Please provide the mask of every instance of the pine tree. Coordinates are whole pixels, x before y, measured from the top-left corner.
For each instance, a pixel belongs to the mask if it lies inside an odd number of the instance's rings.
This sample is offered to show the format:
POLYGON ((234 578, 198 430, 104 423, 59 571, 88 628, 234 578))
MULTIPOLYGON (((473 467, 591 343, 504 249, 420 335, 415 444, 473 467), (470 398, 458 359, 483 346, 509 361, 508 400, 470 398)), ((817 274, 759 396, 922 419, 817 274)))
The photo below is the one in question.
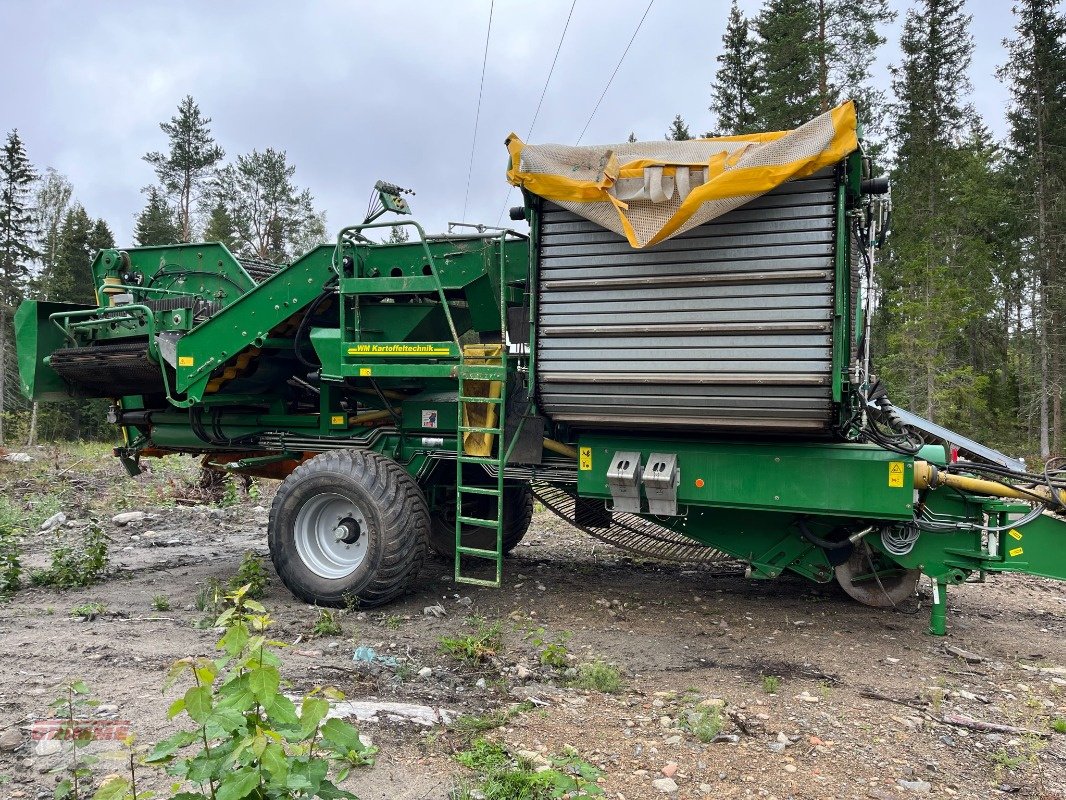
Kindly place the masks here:
POLYGON ((688 126, 683 119, 680 114, 676 115, 665 136, 666 140, 680 141, 684 141, 692 139, 688 126))
POLYGON ((951 386, 952 377, 966 362, 963 331, 982 304, 974 300, 987 278, 987 268, 964 253, 967 240, 974 232, 960 222, 958 198, 966 180, 965 163, 975 147, 958 145, 969 136, 973 140, 973 112, 964 99, 970 87, 966 75, 973 47, 968 16, 962 13, 963 0, 921 0, 917 8, 908 12, 900 43, 901 63, 892 69, 895 98, 891 134, 897 154, 892 174, 895 215, 888 267, 881 270, 885 300, 878 320, 886 346, 879 366, 898 403, 933 419, 953 423, 942 415, 937 399, 951 386))
POLYGON ((148 187, 147 192, 148 198, 145 208, 141 211, 136 220, 134 232, 135 240, 138 246, 168 245, 178 243, 182 237, 182 233, 175 222, 173 212, 163 196, 156 187, 148 187))
POLYGON ((760 130, 783 130, 795 128, 818 115, 825 96, 836 97, 835 88, 830 86, 821 92, 819 69, 821 50, 818 41, 819 14, 815 0, 767 0, 752 26, 758 38, 755 46, 756 80, 760 88, 751 101, 754 117, 760 130))
POLYGON ((635 132, 631 132, 627 138, 627 142, 632 143, 636 142, 637 141, 637 137, 635 136, 635 132))
POLYGON ((203 240, 210 242, 219 242, 232 252, 237 252, 238 244, 235 234, 235 226, 232 218, 229 214, 224 203, 219 202, 212 205, 203 234, 203 240))
POLYGON ((116 243, 114 235, 109 226, 104 219, 100 218, 95 220, 91 229, 88 242, 93 259, 100 250, 115 248, 116 243))
POLYGON ((213 187, 215 201, 222 204, 232 220, 240 254, 276 261, 284 261, 302 253, 310 243, 321 243, 325 236, 324 216, 315 210, 312 196, 308 190, 300 190, 293 182, 295 166, 288 164, 285 152, 269 148, 262 152, 253 150, 251 154, 238 156, 237 163, 219 171, 213 187))
POLYGON ((755 44, 750 22, 739 8, 737 0, 733 0, 726 29, 722 38, 723 50, 716 58, 719 65, 711 86, 712 99, 709 109, 717 120, 716 135, 734 135, 754 130, 758 126, 753 107, 754 100, 759 91, 755 44))
POLYGON ((83 207, 76 203, 67 213, 61 226, 55 264, 43 280, 44 291, 49 300, 96 305, 95 289, 91 268, 94 241, 100 233, 83 207))
POLYGON ((1037 403, 1039 450, 1043 458, 1064 448, 1062 396, 1066 353, 1066 232, 1066 205, 1062 200, 1066 186, 1066 20, 1056 0, 1020 0, 1015 7, 1016 37, 1005 42, 1010 58, 999 74, 1008 82, 1013 101, 1008 111, 1010 160, 1016 178, 1015 195, 1018 207, 1019 237, 1024 244, 1022 274, 1029 291, 1029 305, 1033 319, 1036 356, 1034 393, 1037 403))
POLYGON ((38 255, 34 245, 36 237, 33 210, 31 206, 32 188, 37 176, 30 163, 17 130, 13 130, 8 136, 0 154, 0 304, 11 308, 24 296, 32 262, 38 255))
POLYGON ((410 235, 405 228, 398 226, 392 228, 388 236, 384 241, 386 243, 393 244, 409 242, 410 235))
POLYGON ((209 126, 211 119, 203 116, 192 96, 186 96, 178 106, 178 113, 167 123, 161 123, 160 128, 169 137, 169 153, 152 152, 145 155, 143 159, 154 167, 160 184, 168 194, 176 200, 177 212, 177 222, 182 241, 191 241, 192 235, 191 211, 201 189, 208 181, 216 166, 224 156, 224 151, 214 141, 209 126))

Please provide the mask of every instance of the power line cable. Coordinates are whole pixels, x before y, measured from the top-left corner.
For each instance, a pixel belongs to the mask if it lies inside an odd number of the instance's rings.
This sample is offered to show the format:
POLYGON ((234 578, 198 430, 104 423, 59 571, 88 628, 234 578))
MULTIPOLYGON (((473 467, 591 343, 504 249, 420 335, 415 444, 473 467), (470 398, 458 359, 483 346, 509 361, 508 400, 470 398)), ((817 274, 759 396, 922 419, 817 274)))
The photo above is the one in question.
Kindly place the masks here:
POLYGON ((599 108, 632 45, 644 22, 655 0, 649 0, 647 7, 616 66, 609 79, 582 131, 577 140, 576 145, 580 143, 599 108))
POLYGON ((485 76, 486 72, 487 58, 491 34, 495 0, 491 0, 489 16, 484 49, 480 83, 469 163, 462 219, 465 220, 468 204, 476 146, 485 76))
MULTIPOLYGON (((563 29, 547 76, 530 126, 525 141, 530 141, 537 120, 551 79, 576 6, 577 0, 573 0, 563 29)), ((496 222, 497 227, 507 209, 508 202, 514 187, 510 186, 508 190, 503 207, 496 222)))

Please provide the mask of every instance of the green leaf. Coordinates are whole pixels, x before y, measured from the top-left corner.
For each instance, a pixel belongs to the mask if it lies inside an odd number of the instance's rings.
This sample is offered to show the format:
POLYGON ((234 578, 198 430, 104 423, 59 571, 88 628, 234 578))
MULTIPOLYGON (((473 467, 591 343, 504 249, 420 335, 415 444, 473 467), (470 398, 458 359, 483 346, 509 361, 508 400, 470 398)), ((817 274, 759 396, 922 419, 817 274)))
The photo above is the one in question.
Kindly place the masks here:
POLYGON ((130 793, 132 788, 128 779, 117 775, 111 775, 106 777, 93 796, 93 800, 126 800, 128 793, 130 793))
POLYGON ((204 686, 199 687, 193 687, 188 690, 184 697, 186 713, 197 723, 203 724, 211 713, 212 707, 211 687, 204 686))
POLYGON ((236 709, 216 706, 212 711, 205 722, 205 726, 209 728, 209 738, 218 738, 222 735, 231 733, 239 729, 247 723, 243 712, 236 709), (218 733, 214 732, 217 727, 218 733))
POLYGON ((270 703, 264 703, 264 709, 271 724, 277 727, 294 727, 299 726, 300 722, 294 703, 289 698, 282 694, 276 694, 270 703))
POLYGON ((249 672, 249 687, 259 702, 264 706, 272 702, 277 693, 280 683, 280 677, 276 668, 272 667, 255 668, 249 672))
POLYGON ((54 796, 55 800, 65 800, 72 795, 73 785, 69 779, 64 779, 55 787, 54 796))
POLYGON ((167 713, 168 719, 172 719, 177 716, 183 711, 185 710, 185 702, 184 698, 177 698, 169 707, 167 713))
POLYGON ((261 756, 261 762, 264 769, 271 774, 274 779, 283 782, 289 770, 289 763, 284 748, 276 742, 269 742, 266 746, 261 756))
POLYGON ((244 767, 234 772, 224 775, 219 783, 215 793, 216 800, 240 800, 248 796, 260 783, 258 772, 248 767, 244 767))
POLYGON ((357 796, 345 790, 339 788, 328 780, 323 780, 318 789, 317 796, 323 800, 360 800, 357 796))
POLYGON ((225 633, 218 643, 218 648, 223 650, 230 656, 236 656, 243 650, 248 641, 249 637, 247 630, 244 626, 234 626, 227 629, 225 633))
POLYGON ((335 717, 326 721, 322 726, 320 732, 323 740, 334 746, 344 755, 353 752, 362 752, 365 748, 359 737, 358 730, 348 723, 335 717))
POLYGON ((322 720, 328 712, 329 708, 329 702, 319 698, 309 697, 305 697, 302 702, 300 717, 302 730, 308 735, 315 731, 322 720))
POLYGON ((75 694, 82 695, 86 695, 90 694, 90 690, 84 681, 79 680, 71 684, 71 688, 75 694))
POLYGON ((191 659, 184 658, 177 661, 171 666, 165 679, 163 686, 164 690, 170 688, 179 676, 187 669, 191 667, 191 659))
POLYGON ((179 731, 179 732, 157 743, 145 760, 151 763, 168 760, 176 752, 197 740, 197 733, 192 731, 179 731))

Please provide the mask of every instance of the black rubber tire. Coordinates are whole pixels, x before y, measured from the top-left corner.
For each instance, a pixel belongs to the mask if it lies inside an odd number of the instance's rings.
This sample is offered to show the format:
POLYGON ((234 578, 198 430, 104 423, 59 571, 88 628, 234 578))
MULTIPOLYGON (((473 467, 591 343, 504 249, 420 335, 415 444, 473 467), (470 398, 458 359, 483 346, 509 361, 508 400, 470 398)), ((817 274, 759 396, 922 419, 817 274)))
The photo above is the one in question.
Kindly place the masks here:
POLYGON ((340 450, 321 454, 302 464, 283 481, 272 503, 268 526, 269 551, 277 574, 293 594, 302 600, 317 605, 337 607, 349 605, 354 597, 361 607, 374 607, 390 602, 409 589, 425 560, 430 521, 427 503, 416 481, 395 461, 372 451, 340 450), (324 492, 340 494, 353 502, 367 522, 369 542, 365 558, 349 575, 338 579, 325 578, 315 573, 302 561, 296 546, 294 529, 297 516, 303 503, 324 492))
MULTIPOLYGON (((503 551, 506 556, 519 544, 526 534, 532 519, 534 499, 530 485, 524 483, 504 486, 504 511, 503 551)), ((453 559, 455 552, 455 529, 454 502, 433 514, 429 545, 436 554, 447 559, 453 559)), ((495 533, 489 529, 465 525, 463 535, 463 545, 488 549, 495 549, 495 533)), ((495 503, 492 497, 471 495, 469 502, 474 506, 467 509, 467 516, 484 517, 494 516, 495 503)))

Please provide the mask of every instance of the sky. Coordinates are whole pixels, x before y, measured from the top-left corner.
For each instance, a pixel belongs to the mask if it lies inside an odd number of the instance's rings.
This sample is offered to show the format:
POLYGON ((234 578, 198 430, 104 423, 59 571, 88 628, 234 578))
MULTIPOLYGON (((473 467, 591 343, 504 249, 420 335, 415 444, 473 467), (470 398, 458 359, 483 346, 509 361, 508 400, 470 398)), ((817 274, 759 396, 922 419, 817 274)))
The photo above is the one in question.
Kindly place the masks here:
MULTIPOLYGON (((170 118, 184 95, 194 96, 228 158, 268 146, 287 151, 299 187, 310 189, 331 230, 362 221, 374 182, 383 179, 417 191, 411 202, 416 217, 430 232, 444 230, 450 220, 507 225, 506 208, 518 202, 518 192, 507 196, 505 137, 514 130, 525 140, 571 5, 570 0, 495 0, 476 141, 474 131, 490 0, 409 0, 399 3, 322 0, 186 0, 180 4, 157 0, 0 0, 0 31, 7 32, 0 59, 0 136, 17 127, 35 167, 53 167, 73 181, 76 200, 112 226, 120 246, 131 244, 134 222, 154 173, 141 156, 167 147, 158 123, 170 118)), ((675 114, 681 113, 696 134, 710 128, 709 89, 729 8, 729 0, 655 0, 582 141, 587 144, 623 141, 632 130, 641 139, 661 139, 675 114)), ((575 143, 648 4, 646 0, 578 0, 530 141, 575 143)), ((976 46, 972 66, 973 102, 995 135, 1004 136, 1008 93, 993 75, 1005 58, 1001 40, 1013 29, 1009 0, 970 0, 976 46)), ((900 15, 874 72, 885 87, 907 1, 892 0, 900 15)), ((741 0, 747 13, 757 12, 759 0, 741 0)))

